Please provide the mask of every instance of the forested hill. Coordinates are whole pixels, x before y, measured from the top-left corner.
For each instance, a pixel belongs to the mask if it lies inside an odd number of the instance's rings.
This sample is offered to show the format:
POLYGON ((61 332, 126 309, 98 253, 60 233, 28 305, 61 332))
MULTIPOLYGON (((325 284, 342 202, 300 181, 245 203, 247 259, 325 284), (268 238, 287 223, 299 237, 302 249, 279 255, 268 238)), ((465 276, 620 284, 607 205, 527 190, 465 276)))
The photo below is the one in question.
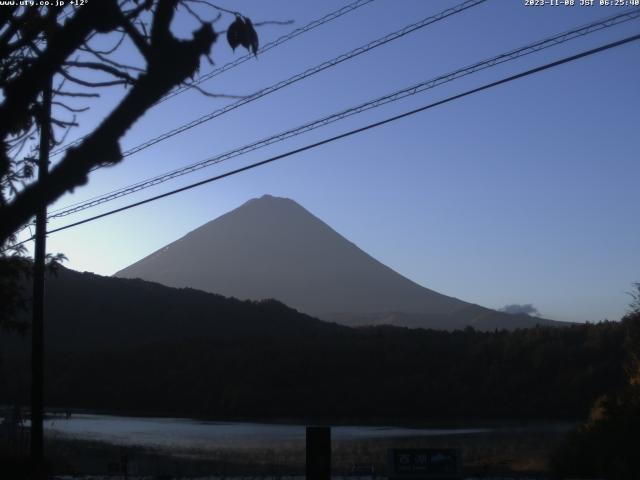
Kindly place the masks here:
POLYGON ((58 276, 49 276, 47 281, 46 330, 47 348, 56 350, 122 347, 136 347, 151 343, 197 339, 201 340, 246 339, 254 337, 263 339, 280 338, 295 338, 311 335, 333 335, 349 331, 348 328, 321 321, 300 313, 275 300, 255 301, 242 301, 187 288, 177 289, 146 281, 99 276, 91 273, 82 273, 60 267, 58 276))
MULTIPOLYGON (((174 289, 143 281, 111 278, 61 269, 58 277, 47 281, 47 403, 52 406, 218 418, 324 418, 354 420, 462 417, 487 418, 583 418, 596 398, 625 384, 625 324, 610 322, 594 325, 573 325, 565 328, 543 327, 513 331, 479 332, 470 328, 453 332, 392 327, 349 328, 315 320, 275 301, 245 302, 187 289, 174 289)), ((28 352, 15 353, 15 349, 2 353, 0 402, 28 401, 28 352)))

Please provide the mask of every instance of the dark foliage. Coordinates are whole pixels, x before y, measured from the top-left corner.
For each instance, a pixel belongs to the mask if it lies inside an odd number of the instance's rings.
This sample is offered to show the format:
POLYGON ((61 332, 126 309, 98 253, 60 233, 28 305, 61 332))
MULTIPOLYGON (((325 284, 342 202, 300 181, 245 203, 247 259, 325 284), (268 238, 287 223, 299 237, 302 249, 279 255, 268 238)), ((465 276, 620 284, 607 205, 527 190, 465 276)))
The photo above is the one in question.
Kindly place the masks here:
POLYGON ((27 279, 30 277, 30 263, 18 255, 12 255, 14 256, 0 257, 0 306, 0 329, 15 330, 23 334, 28 324, 23 319, 19 319, 18 314, 26 309, 26 295, 25 288, 27 279))
MULTIPOLYGON (((51 405, 135 412, 230 418, 325 418, 357 420, 457 417, 494 418, 583 418, 597 397, 621 387, 625 383, 624 350, 626 327, 617 323, 482 333, 473 329, 451 332, 384 327, 352 329, 311 319, 275 301, 245 302, 187 289, 174 289, 144 281, 102 277, 61 269, 58 279, 49 279, 47 402, 51 405)), ((10 385, 20 385, 20 363, 12 363, 10 385)), ((15 344, 11 362, 19 362, 15 344)), ((25 392, 15 391, 15 396, 25 398, 25 392)))
POLYGON ((592 408, 587 422, 569 435, 565 443, 554 455, 553 467, 560 476, 581 476, 587 478, 606 478, 612 480, 635 480, 640 478, 640 457, 637 450, 640 443, 640 284, 636 284, 637 294, 633 294, 634 300, 629 314, 623 319, 622 325, 626 331, 627 365, 628 383, 621 388, 614 390, 597 400, 592 408))

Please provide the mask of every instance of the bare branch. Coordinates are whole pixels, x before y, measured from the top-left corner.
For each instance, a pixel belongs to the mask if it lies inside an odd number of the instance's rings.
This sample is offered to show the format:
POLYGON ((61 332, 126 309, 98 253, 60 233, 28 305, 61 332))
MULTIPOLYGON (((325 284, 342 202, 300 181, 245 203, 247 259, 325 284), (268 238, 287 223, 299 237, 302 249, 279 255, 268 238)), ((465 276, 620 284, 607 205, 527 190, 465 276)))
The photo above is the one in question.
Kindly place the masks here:
POLYGON ((77 92, 69 92, 55 89, 54 88, 53 93, 58 96, 74 97, 93 98, 99 98, 101 94, 97 93, 77 92))
POLYGON ((242 16, 240 12, 227 9, 216 5, 206 0, 185 0, 191 3, 202 4, 210 7, 221 12, 227 13, 236 16, 242 16))
POLYGON ((126 32, 122 32, 121 35, 114 45, 114 46, 109 49, 105 50, 98 50, 94 48, 89 45, 90 38, 85 42, 83 47, 80 47, 81 50, 86 49, 92 53, 98 53, 102 55, 109 55, 113 53, 118 50, 118 49, 122 44, 127 35, 126 32))
POLYGON ((92 50, 90 47, 81 47, 80 50, 88 53, 94 56, 99 60, 105 64, 111 65, 115 68, 130 71, 141 72, 139 73, 146 71, 142 68, 131 65, 123 64, 115 61, 109 58, 105 55, 97 51, 92 50))
POLYGON ((54 124, 59 127, 65 128, 80 125, 75 121, 64 121, 53 118, 52 117, 51 122, 54 124))
POLYGON ((178 0, 158 0, 151 28, 151 42, 160 47, 165 41, 169 41, 172 37, 170 29, 170 24, 173 19, 178 0))
POLYGON ((130 10, 126 11, 123 12, 125 16, 129 19, 131 19, 137 17, 142 11, 146 10, 150 10, 153 4, 153 0, 144 0, 141 4, 134 8, 130 10))
POLYGON ((76 113, 80 113, 88 111, 90 107, 77 108, 73 108, 61 102, 55 101, 53 101, 52 104, 61 107, 70 112, 76 113))
POLYGON ((121 16, 120 24, 131 39, 138 50, 142 54, 144 58, 148 61, 151 55, 151 51, 150 47, 145 38, 134 26, 129 19, 123 15, 121 16))
POLYGON ((19 128, 29 105, 36 101, 38 95, 52 76, 60 64, 84 43, 91 32, 105 30, 114 20, 114 12, 119 12, 116 0, 102 0, 98 2, 91 2, 79 9, 77 14, 64 24, 59 34, 53 35, 45 51, 39 56, 4 88, 4 100, 0 105, 0 137, 4 137, 19 128))
POLYGON ((104 72, 121 79, 131 84, 135 83, 136 79, 130 76, 128 73, 108 65, 103 65, 105 64, 97 62, 75 61, 67 61, 64 65, 80 68, 103 71, 104 72))
POLYGON ((244 95, 219 94, 207 91, 198 85, 189 83, 190 82, 185 82, 185 84, 194 89, 200 93, 208 97, 214 98, 233 99, 243 99, 248 97, 244 95))
MULTIPOLYGON (((32 217, 34 205, 53 202, 66 192, 86 183, 90 172, 95 166, 118 163, 122 158, 119 140, 147 110, 174 87, 194 75, 200 64, 200 57, 208 53, 217 36, 210 24, 202 25, 189 40, 177 40, 170 31, 176 0, 159 0, 154 17, 146 73, 142 74, 123 99, 98 127, 76 147, 69 149, 61 160, 53 167, 46 180, 28 185, 10 202, 0 206, 0 243, 4 244, 7 238, 32 217)), ((93 95, 71 92, 63 92, 70 96, 93 95)), ((68 72, 63 72, 70 81, 76 81, 68 72)), ((71 122, 57 122, 66 126, 71 122)), ((80 41, 76 48, 85 43, 80 41)))
POLYGON ((253 27, 257 27, 269 25, 275 25, 284 26, 291 25, 295 23, 293 20, 289 20, 283 21, 271 20, 273 21, 267 21, 257 22, 253 23, 253 27))

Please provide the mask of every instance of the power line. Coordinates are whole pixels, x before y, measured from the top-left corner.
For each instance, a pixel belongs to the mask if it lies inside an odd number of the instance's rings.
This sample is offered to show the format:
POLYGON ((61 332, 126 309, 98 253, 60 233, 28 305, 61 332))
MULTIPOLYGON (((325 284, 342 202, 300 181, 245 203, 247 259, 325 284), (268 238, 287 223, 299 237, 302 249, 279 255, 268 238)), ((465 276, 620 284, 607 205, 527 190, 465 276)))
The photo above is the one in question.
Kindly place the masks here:
MULTIPOLYGON (((192 121, 158 136, 126 151, 121 155, 125 157, 130 156, 159 142, 197 126, 230 111, 313 75, 391 41, 424 27, 475 6, 488 0, 467 0, 462 3, 419 21, 387 35, 313 67, 261 90, 253 94, 192 121)), ((72 144, 57 150, 54 154, 72 147, 72 144)), ((103 166, 97 166, 90 170, 95 171, 103 166)), ((79 204, 75 203, 62 208, 65 208, 79 204)))
POLYGON ((568 41, 631 20, 640 18, 640 10, 634 9, 584 25, 522 47, 473 64, 395 92, 316 120, 300 126, 230 151, 157 176, 63 208, 51 214, 49 218, 57 218, 76 213, 159 184, 189 173, 193 172, 304 133, 348 117, 416 94, 481 70, 495 66, 568 41))
MULTIPOLYGON (((336 19, 372 2, 376 0, 357 0, 305 25, 290 32, 265 45, 256 52, 262 54, 280 45, 322 25, 336 19)), ((254 53, 248 53, 215 69, 208 73, 199 77, 189 84, 180 87, 170 92, 155 103, 157 105, 186 91, 187 91, 198 85, 247 61, 254 58, 254 53)), ((89 135, 85 135, 73 141, 54 150, 51 155, 57 155, 82 142, 89 135)))
MULTIPOLYGON (((501 79, 444 99, 362 127, 310 144, 228 172, 152 197, 100 214, 57 228, 46 232, 50 234, 68 229, 148 203, 203 185, 259 167, 296 154, 375 128, 459 99, 522 78, 586 57, 635 41, 640 40, 640 34, 613 42, 537 67, 501 79)), ((30 238, 10 246, 13 247, 25 243, 34 238, 30 238)))
MULTIPOLYGON (((303 27, 294 30, 288 34, 284 35, 260 48, 257 53, 262 54, 292 39, 317 27, 355 10, 375 0, 358 0, 352 3, 311 22, 303 27)), ((192 88, 193 86, 198 85, 255 57, 253 53, 248 53, 216 69, 207 74, 201 76, 189 85, 185 85, 169 93, 156 103, 161 103, 192 88)))
MULTIPOLYGON (((354 49, 330 60, 324 62, 270 86, 264 88, 255 93, 241 99, 155 137, 124 152, 121 157, 130 156, 158 143, 195 127, 265 96, 323 71, 404 36, 415 31, 485 2, 488 0, 467 0, 457 5, 439 13, 423 19, 418 22, 408 25, 399 30, 354 49)), ((103 167, 98 165, 90 171, 94 171, 103 167)))

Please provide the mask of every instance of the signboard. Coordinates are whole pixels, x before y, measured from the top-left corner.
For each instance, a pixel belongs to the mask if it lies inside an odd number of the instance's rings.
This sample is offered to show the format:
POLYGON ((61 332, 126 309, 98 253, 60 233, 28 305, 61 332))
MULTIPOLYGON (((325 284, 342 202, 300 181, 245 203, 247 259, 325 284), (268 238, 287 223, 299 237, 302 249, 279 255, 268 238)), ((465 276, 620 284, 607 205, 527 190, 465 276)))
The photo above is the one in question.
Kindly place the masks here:
POLYGON ((440 449, 430 448, 428 449, 390 449, 388 464, 389 477, 393 479, 456 479, 461 478, 462 472, 462 462, 460 449, 440 449))

